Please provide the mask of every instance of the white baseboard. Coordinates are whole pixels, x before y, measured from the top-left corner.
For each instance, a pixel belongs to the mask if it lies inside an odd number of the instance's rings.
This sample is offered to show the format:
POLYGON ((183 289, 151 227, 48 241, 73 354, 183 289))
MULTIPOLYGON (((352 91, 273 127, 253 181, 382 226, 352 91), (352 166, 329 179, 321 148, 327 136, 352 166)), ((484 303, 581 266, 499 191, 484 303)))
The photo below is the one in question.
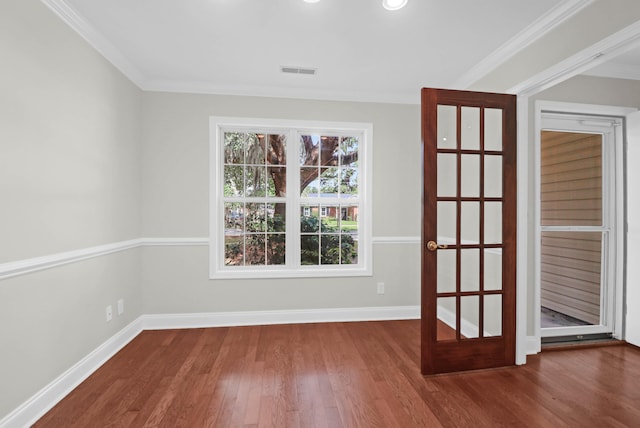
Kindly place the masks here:
POLYGON ((138 318, 113 336, 73 366, 63 373, 33 396, 5 417, 0 422, 0 428, 18 428, 29 427, 34 423, 109 359, 119 351, 142 331, 140 319, 138 318))
POLYGON ((526 339, 526 354, 529 355, 533 355, 538 353, 541 352, 541 342, 540 337, 534 336, 527 336, 526 339))
MULTIPOLYGON (((453 329, 456 330, 456 317, 455 313, 447 309, 440 305, 437 305, 437 317, 443 322, 453 329)), ((462 336, 469 337, 478 337, 478 326, 475 324, 461 317, 461 325, 460 332, 462 336)), ((490 332, 485 330, 483 334, 486 338, 492 335, 490 332)))
POLYGON ((30 426, 41 417, 141 332, 147 330, 257 325, 300 323, 366 321, 420 319, 420 306, 398 306, 396 307, 379 307, 355 308, 264 311, 181 314, 169 314, 143 315, 116 334, 9 414, 0 421, 0 428, 21 428, 30 426))
POLYGON ((206 313, 182 314, 167 314, 143 315, 141 318, 143 330, 153 330, 183 328, 193 328, 280 324, 329 322, 373 321, 380 320, 420 319, 420 306, 399 306, 397 307, 378 307, 356 308, 289 310, 206 313))

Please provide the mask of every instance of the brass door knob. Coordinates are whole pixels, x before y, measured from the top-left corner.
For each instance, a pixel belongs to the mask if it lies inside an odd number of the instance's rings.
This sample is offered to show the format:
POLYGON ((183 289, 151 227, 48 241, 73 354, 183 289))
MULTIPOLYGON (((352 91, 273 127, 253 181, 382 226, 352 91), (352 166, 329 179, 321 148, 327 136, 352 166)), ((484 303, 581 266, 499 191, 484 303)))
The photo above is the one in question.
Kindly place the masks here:
POLYGON ((426 245, 427 249, 432 252, 437 250, 438 249, 444 249, 448 248, 448 246, 443 244, 438 244, 434 241, 428 241, 426 245))

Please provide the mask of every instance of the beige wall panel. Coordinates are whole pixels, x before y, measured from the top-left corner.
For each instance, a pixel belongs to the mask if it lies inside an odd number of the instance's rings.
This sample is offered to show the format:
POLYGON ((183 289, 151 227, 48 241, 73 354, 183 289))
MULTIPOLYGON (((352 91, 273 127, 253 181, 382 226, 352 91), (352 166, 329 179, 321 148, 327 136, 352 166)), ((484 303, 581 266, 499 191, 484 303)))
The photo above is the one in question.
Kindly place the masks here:
POLYGON ((144 136, 142 216, 145 220, 142 225, 142 234, 149 237, 209 236, 209 117, 216 116, 293 119, 298 120, 360 122, 373 123, 373 236, 420 236, 421 151, 420 126, 420 107, 416 105, 384 104, 210 95, 197 95, 162 93, 144 93, 144 136))
POLYGON ((0 317, 2 324, 0 331, 0 343, 2 347, 0 370, 0 419, 16 408, 125 327, 141 314, 141 294, 139 286, 139 248, 87 260, 0 281, 0 317), (113 320, 107 324, 105 317, 106 305, 113 305, 113 320), (116 303, 118 299, 124 299, 124 313, 118 317, 116 303))
POLYGON ((375 244, 374 248, 374 277, 293 279, 208 280, 208 248, 204 246, 176 246, 146 247, 142 249, 142 274, 144 314, 198 313, 248 311, 289 310, 388 306, 410 306, 419 305, 420 287, 420 253, 418 244, 375 244), (385 282, 385 295, 376 294, 376 282, 385 282))
MULTIPOLYGON (((146 237, 209 237, 209 117, 216 116, 294 119, 298 120, 364 122, 373 123, 373 237, 402 237, 415 239, 420 236, 421 147, 419 131, 420 117, 419 106, 206 95, 147 93, 144 98, 143 215, 142 234, 146 237)), ((373 248, 373 277, 230 280, 209 280, 208 248, 145 248, 143 276, 147 313, 208 312, 411 305, 419 305, 419 244, 376 244, 373 248), (384 295, 376 295, 375 288, 376 282, 385 282, 387 290, 384 295)))
MULTIPOLYGON (((3 0, 0 4, 0 155, 0 263, 70 251, 139 237, 139 185, 141 92, 38 0, 3 0)), ((137 249, 87 260, 0 281, 0 345, 0 419, 51 382, 140 315, 141 308, 137 249), (125 302, 125 313, 118 318, 115 304, 122 297, 125 302), (105 307, 113 304, 114 318, 109 324, 105 319, 105 307)))
POLYGON ((0 213, 0 237, 12 245, 0 245, 0 263, 130 239, 139 237, 139 149, 141 92, 38 0, 6 0, 0 7, 0 54, 2 58, 0 74, 0 194, 3 198, 0 213))

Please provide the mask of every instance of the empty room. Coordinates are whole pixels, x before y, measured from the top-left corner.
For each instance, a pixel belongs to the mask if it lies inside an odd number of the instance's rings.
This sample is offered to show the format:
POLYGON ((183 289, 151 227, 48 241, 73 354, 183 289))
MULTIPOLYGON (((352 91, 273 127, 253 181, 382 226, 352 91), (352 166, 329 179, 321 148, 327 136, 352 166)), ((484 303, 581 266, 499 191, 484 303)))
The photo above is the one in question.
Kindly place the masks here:
POLYGON ((636 0, 192 0, 1 0, 0 13, 0 427, 330 427, 640 427, 640 111, 640 3, 636 0))

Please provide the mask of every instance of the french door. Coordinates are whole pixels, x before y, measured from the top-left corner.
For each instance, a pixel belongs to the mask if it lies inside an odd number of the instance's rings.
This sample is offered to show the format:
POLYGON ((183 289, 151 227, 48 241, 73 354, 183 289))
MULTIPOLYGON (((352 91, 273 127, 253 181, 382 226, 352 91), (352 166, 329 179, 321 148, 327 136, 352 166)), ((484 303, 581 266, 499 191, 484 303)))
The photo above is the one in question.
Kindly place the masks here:
POLYGON ((538 197, 540 202, 538 231, 539 243, 538 268, 541 302, 540 324, 542 340, 559 337, 585 337, 590 334, 612 334, 615 329, 616 272, 617 234, 616 175, 619 169, 616 165, 620 143, 616 143, 623 119, 614 117, 542 111, 538 168, 538 197))
POLYGON ((422 320, 421 365, 423 375, 511 365, 515 364, 516 250, 516 97, 512 95, 483 93, 424 88, 422 94, 423 181, 421 316, 422 320))

